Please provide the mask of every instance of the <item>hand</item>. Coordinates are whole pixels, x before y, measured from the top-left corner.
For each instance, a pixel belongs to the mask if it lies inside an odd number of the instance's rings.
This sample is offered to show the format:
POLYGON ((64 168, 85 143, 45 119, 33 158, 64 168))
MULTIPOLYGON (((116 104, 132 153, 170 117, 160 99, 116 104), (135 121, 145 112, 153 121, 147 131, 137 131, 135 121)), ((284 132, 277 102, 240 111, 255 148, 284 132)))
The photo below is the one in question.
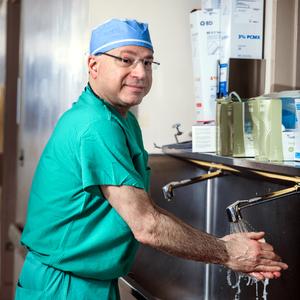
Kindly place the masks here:
POLYGON ((259 280, 262 280, 266 278, 276 278, 280 277, 280 271, 287 269, 289 267, 281 261, 280 257, 273 251, 273 247, 262 239, 264 235, 264 232, 250 232, 248 233, 240 233, 228 235, 222 238, 225 243, 229 258, 227 262, 224 265, 235 271, 240 272, 247 273, 259 280))
MULTIPOLYGON (((274 279, 276 279, 280 277, 281 276, 281 272, 275 271, 277 272, 252 272, 248 274, 250 277, 254 277, 257 280, 274 279)), ((262 238, 258 241, 264 243, 267 241, 263 238, 262 238)))

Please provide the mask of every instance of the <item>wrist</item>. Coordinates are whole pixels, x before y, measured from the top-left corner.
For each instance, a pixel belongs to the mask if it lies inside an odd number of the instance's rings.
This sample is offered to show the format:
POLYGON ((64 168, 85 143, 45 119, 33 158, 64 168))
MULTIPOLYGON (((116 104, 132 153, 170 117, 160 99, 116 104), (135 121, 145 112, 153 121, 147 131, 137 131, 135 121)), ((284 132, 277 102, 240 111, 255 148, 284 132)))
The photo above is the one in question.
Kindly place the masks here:
POLYGON ((228 248, 228 241, 224 240, 220 238, 218 240, 220 252, 219 260, 220 258, 219 264, 226 266, 230 259, 228 248))

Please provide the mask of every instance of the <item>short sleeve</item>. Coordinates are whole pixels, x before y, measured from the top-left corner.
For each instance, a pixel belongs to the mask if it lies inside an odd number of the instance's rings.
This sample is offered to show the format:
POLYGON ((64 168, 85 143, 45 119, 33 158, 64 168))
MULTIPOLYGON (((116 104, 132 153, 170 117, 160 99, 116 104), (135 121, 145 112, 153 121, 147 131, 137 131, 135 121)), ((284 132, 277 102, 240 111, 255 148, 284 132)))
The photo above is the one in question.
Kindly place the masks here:
POLYGON ((82 172, 83 189, 87 191, 94 190, 93 187, 101 185, 114 185, 119 186, 124 185, 133 186, 138 188, 145 189, 144 182, 141 176, 136 170, 127 145, 126 136, 123 128, 114 120, 103 120, 92 123, 80 138, 80 161, 82 172))

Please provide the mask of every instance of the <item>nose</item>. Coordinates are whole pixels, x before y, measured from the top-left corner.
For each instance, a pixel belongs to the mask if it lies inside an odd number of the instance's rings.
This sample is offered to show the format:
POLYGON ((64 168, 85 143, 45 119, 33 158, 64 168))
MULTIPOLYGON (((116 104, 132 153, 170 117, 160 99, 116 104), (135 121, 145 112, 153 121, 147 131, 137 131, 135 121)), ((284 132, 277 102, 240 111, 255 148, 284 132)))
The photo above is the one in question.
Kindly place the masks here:
POLYGON ((131 75, 133 76, 140 79, 143 78, 147 77, 146 76, 147 71, 146 70, 142 61, 136 61, 136 62, 133 66, 132 64, 131 75))

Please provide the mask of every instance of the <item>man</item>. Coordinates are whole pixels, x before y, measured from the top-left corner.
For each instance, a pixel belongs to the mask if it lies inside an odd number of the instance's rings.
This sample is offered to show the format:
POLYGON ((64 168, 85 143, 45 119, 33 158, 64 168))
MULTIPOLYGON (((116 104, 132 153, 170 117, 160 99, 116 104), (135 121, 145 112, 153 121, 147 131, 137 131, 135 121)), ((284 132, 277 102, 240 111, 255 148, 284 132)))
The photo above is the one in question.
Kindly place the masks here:
POLYGON ((221 239, 202 232, 184 223, 166 211, 156 206, 147 193, 149 181, 149 169, 147 165, 147 154, 143 146, 139 125, 129 109, 139 104, 152 86, 152 66, 159 63, 153 62, 153 49, 147 25, 133 20, 123 20, 113 19, 93 29, 90 45, 90 55, 88 59, 89 83, 73 107, 61 117, 40 159, 33 181, 29 202, 27 219, 21 242, 29 249, 18 283, 16 294, 16 299, 102 299, 119 299, 117 278, 126 274, 130 270, 139 242, 146 244, 176 256, 211 263, 221 264, 234 270, 249 273, 259 279, 279 277, 280 271, 287 268, 273 251, 272 245, 260 241, 265 233, 253 233, 229 235, 221 239))

